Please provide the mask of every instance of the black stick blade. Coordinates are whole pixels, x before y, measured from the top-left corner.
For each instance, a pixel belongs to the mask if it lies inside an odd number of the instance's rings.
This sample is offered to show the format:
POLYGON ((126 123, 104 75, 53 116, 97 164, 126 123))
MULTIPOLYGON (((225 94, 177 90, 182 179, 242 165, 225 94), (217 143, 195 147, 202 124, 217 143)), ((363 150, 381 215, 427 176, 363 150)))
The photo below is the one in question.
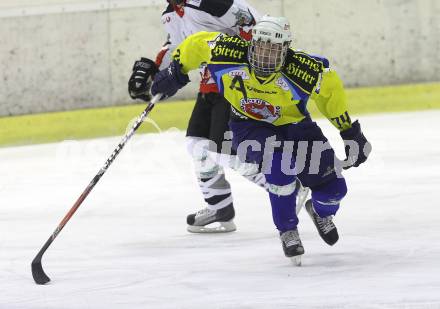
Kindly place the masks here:
POLYGON ((31 266, 32 270, 32 274, 34 281, 38 284, 43 285, 49 282, 50 282, 50 278, 46 275, 42 267, 42 265, 41 260, 37 260, 37 258, 35 258, 32 262, 31 266))

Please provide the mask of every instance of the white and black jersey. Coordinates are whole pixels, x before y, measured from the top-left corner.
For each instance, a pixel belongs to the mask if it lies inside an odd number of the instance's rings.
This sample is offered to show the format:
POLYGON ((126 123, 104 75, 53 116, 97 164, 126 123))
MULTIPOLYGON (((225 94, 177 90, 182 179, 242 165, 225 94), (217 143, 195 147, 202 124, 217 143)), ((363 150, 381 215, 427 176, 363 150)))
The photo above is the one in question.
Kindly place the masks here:
MULTIPOLYGON (((187 0, 182 8, 179 8, 170 4, 163 13, 161 20, 165 27, 168 37, 169 45, 163 50, 158 62, 161 70, 170 64, 171 52, 189 35, 202 31, 222 32, 231 35, 239 35, 245 39, 251 39, 251 28, 260 19, 260 14, 244 0, 187 0)), ((214 82, 211 78, 206 68, 201 68, 201 92, 216 92, 214 82)))
MULTIPOLYGON (((229 232, 235 230, 233 219, 235 214, 233 206, 233 199, 229 182, 225 178, 224 167, 230 167, 240 172, 248 179, 264 187, 265 177, 259 172, 258 167, 244 168, 235 157, 233 150, 227 151, 220 156, 211 156, 210 152, 221 152, 224 139, 229 128, 228 124, 230 117, 230 105, 220 93, 206 66, 200 68, 201 77, 200 90, 189 121, 186 134, 188 149, 194 161, 195 173, 207 208, 187 216, 188 232, 229 232), (233 156, 227 158, 223 164, 216 160, 228 154, 233 156), (211 149, 212 143, 204 143, 204 141, 210 141, 217 145, 216 149, 211 149), (218 223, 220 227, 210 227, 211 223, 218 223), (229 162, 238 162, 233 167, 229 162)), ((159 54, 156 61, 160 69, 165 69, 171 61, 171 54, 181 42, 189 36, 202 31, 215 32, 220 32, 230 35, 239 35, 245 39, 250 40, 252 27, 260 20, 260 14, 244 0, 186 0, 183 5, 175 6, 169 5, 162 15, 162 22, 168 35, 168 41, 159 54)))

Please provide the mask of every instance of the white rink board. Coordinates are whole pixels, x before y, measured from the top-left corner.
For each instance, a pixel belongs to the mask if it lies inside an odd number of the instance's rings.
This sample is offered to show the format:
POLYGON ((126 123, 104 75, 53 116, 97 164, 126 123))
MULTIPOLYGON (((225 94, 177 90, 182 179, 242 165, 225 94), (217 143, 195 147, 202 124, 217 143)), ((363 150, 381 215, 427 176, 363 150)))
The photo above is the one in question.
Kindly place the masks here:
MULTIPOLYGON (((349 187, 349 192, 335 221, 341 234, 340 241, 332 248, 322 242, 305 212, 300 213, 300 232, 306 251, 301 268, 292 266, 284 256, 270 216, 270 207, 266 194, 236 174, 228 173, 235 199, 237 232, 224 235, 194 235, 186 232, 185 215, 199 208, 202 203, 184 143, 184 134, 179 132, 139 135, 133 138, 46 253, 42 264, 53 282, 46 286, 37 286, 31 278, 30 261, 120 140, 115 138, 56 144, 0 149, 0 309, 119 308, 390 308, 440 308, 440 245, 438 239, 440 235, 438 193, 440 178, 440 111, 361 117, 361 123, 366 135, 373 144, 373 153, 367 164, 345 172, 349 187)), ((319 121, 340 155, 342 148, 337 132, 324 121, 319 121)))
MULTIPOLYGON (((0 78, 2 82, 0 94, 0 116, 17 115, 129 104, 133 103, 127 92, 127 84, 134 61, 142 56, 154 59, 166 39, 166 33, 159 18, 168 3, 164 0, 0 0, 0 78)), ((440 61, 439 57, 440 41, 440 0, 425 0, 403 1, 399 0, 377 1, 348 0, 338 1, 309 0, 300 2, 296 1, 272 0, 261 1, 249 0, 262 14, 285 15, 291 22, 293 37, 292 47, 327 57, 331 65, 340 75, 346 86, 379 86, 439 81, 440 61)), ((177 93, 176 99, 194 99, 198 90, 199 73, 195 71, 189 76, 193 82, 177 93)))
POLYGON ((65 13, 73 13, 119 9, 144 7, 163 6, 164 1, 160 0, 95 0, 83 1, 61 0, 53 0, 49 1, 45 0, 21 1, 15 1, 4 0, 0 5, 0 18, 13 17, 18 17, 40 15, 56 14, 65 13))

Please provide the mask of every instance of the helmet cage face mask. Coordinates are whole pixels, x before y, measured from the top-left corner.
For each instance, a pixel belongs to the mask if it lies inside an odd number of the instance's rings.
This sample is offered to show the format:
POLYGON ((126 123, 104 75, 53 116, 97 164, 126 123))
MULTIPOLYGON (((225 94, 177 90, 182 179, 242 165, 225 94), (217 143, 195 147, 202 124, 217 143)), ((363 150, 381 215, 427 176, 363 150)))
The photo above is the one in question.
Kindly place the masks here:
POLYGON ((254 70, 257 75, 263 76, 267 76, 280 71, 284 63, 288 49, 292 40, 292 35, 290 31, 290 25, 288 21, 285 17, 273 17, 265 14, 261 19, 252 29, 252 39, 248 51, 248 60, 250 65, 254 70))
POLYGON ((255 71, 256 74, 260 76, 267 76, 280 71, 284 63, 289 45, 290 42, 280 43, 272 43, 267 41, 257 40, 252 40, 251 44, 249 47, 249 62, 251 66, 255 71))

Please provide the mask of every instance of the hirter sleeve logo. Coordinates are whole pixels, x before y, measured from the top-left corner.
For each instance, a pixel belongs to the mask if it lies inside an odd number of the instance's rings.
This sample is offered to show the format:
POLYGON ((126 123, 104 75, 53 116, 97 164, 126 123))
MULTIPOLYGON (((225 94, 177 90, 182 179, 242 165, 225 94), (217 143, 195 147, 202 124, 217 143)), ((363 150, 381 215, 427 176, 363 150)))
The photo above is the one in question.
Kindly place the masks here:
POLYGON ((225 36, 220 38, 219 38, 211 52, 212 57, 211 58, 212 62, 239 63, 247 63, 247 52, 249 43, 243 40, 237 36, 225 36))
POLYGON ((285 76, 293 83, 306 93, 310 95, 317 84, 319 80, 320 74, 324 71, 324 66, 322 61, 316 59, 305 53, 289 50, 286 58, 286 62, 284 66, 282 71, 285 76))

